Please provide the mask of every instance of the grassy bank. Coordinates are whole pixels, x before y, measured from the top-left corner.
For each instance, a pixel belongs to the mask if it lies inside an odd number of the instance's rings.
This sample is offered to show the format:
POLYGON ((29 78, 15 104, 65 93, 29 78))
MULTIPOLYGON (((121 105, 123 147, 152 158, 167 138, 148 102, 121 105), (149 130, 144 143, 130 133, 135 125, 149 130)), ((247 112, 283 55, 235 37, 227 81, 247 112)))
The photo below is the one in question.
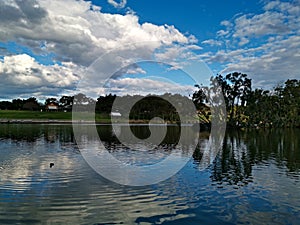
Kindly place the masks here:
MULTIPOLYGON (((58 122, 67 123, 72 122, 72 112, 48 112, 44 111, 42 112, 38 111, 4 110, 0 110, 0 123, 32 123, 30 122, 37 123, 54 123, 58 122)), ((102 113, 95 113, 95 119, 96 123, 101 123, 106 124, 111 122, 110 115, 102 113)), ((88 122, 89 115, 84 112, 82 112, 78 118, 75 118, 75 121, 84 121, 88 122)), ((140 124, 149 123, 149 120, 143 119, 132 119, 129 123, 136 124, 140 124)), ((184 123, 192 123, 192 121, 196 121, 193 118, 187 117, 184 123)), ((121 118, 115 118, 115 122, 121 123, 124 122, 121 118)), ((168 123, 173 124, 177 123, 177 121, 168 121, 168 123)))
MULTIPOLYGON (((0 120, 4 120, 2 121, 9 120, 54 120, 71 121, 72 119, 72 112, 50 112, 30 111, 9 110, 0 110, 0 120)), ((102 114, 96 113, 95 118, 96 122, 102 123, 106 123, 110 122, 110 118, 109 115, 102 114)))

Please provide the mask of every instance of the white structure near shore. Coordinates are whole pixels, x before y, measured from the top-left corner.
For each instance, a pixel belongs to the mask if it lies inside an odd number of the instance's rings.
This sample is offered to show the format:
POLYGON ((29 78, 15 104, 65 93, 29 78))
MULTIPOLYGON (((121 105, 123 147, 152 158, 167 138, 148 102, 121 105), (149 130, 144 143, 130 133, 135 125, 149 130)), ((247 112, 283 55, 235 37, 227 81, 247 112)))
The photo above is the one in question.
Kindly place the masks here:
POLYGON ((122 116, 120 112, 111 112, 110 115, 112 117, 121 117, 122 116))

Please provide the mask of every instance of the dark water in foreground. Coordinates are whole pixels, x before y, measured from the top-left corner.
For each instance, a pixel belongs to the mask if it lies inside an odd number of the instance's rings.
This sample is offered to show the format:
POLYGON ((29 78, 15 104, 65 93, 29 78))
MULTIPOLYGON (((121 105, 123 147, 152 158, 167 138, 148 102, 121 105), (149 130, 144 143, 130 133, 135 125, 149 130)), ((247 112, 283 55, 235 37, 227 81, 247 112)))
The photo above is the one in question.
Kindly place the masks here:
MULTIPOLYGON (((0 224, 299 224, 300 218, 300 131, 295 129, 291 130, 257 130, 249 132, 227 132, 223 146, 223 152, 219 155, 211 166, 205 170, 199 170, 199 163, 200 153, 196 152, 193 157, 181 171, 171 178, 163 182, 145 187, 131 187, 118 185, 103 178, 91 169, 83 158, 75 144, 71 126, 65 125, 0 125, 0 224), (54 168, 49 167, 49 162, 55 162, 54 168)), ((113 137, 110 126, 98 126, 99 132, 108 149, 122 158, 131 151, 124 151, 123 146, 113 137)), ((169 149, 176 142, 177 127, 172 127, 165 141, 169 149)), ((141 126, 131 128, 140 136, 147 135, 147 129, 141 126)), ((201 142, 205 145, 209 134, 202 133, 201 142)), ((149 153, 149 159, 154 153, 149 153)))

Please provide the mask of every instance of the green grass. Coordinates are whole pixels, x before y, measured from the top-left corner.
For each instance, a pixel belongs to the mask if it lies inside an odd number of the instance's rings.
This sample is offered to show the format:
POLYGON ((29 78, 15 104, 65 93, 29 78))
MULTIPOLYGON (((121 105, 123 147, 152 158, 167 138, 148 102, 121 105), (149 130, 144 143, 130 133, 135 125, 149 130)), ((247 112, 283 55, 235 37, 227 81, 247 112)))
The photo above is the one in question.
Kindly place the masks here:
MULTIPOLYGON (((48 112, 44 111, 42 112, 38 111, 34 111, 4 110, 0 110, 0 121, 13 120, 47 120, 68 121, 72 122, 72 112, 48 112)), ((111 118, 108 114, 100 113, 96 113, 95 116, 95 121, 98 123, 102 123, 106 124, 111 122, 111 118)), ((89 121, 90 115, 91 114, 85 113, 87 112, 82 112, 77 115, 77 116, 78 117, 73 119, 78 120, 89 121)), ((132 123, 147 123, 150 121, 143 119, 138 119, 134 120, 131 120, 132 123)), ((194 119, 189 117, 185 119, 187 120, 185 121, 193 121, 194 119)), ((122 119, 115 118, 117 122, 122 123, 122 119)))
POLYGON ((31 111, 27 111, 9 110, 1 110, 0 113, 0 119, 48 119, 67 120, 71 120, 72 118, 72 113, 70 112, 49 112, 31 111))
MULTIPOLYGON (((23 120, 21 119, 28 120, 72 120, 72 112, 52 112, 28 111, 8 110, 0 110, 0 120, 23 120)), ((96 113, 95 118, 97 123, 98 122, 109 123, 110 119, 109 115, 102 114, 96 113)))

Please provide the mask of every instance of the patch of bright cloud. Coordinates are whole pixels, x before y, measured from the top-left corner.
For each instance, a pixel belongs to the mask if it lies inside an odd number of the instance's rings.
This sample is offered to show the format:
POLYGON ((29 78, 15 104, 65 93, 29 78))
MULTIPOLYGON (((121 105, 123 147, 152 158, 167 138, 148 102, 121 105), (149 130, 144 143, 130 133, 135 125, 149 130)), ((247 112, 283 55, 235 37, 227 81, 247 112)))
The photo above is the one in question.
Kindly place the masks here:
MULTIPOLYGON (((159 26, 149 23, 140 24, 136 15, 130 14, 125 15, 104 13, 97 11, 91 10, 91 3, 81 0, 77 1, 71 0, 60 1, 56 0, 51 1, 41 0, 26 2, 31 13, 24 17, 22 16, 24 12, 20 12, 20 7, 9 6, 10 12, 20 16, 13 20, 8 18, 5 20, 0 20, 0 41, 15 40, 20 44, 28 46, 33 49, 40 49, 42 41, 45 50, 55 53, 57 61, 71 61, 77 64, 87 66, 100 56, 108 51, 119 48, 122 49, 122 46, 137 42, 158 41, 164 44, 168 45, 175 42, 187 44, 195 40, 181 33, 173 26, 165 25, 159 26), (34 5, 39 4, 38 8, 34 5)), ((6 1, 0 3, 2 8, 8 8, 6 1)))
POLYGON ((26 54, 21 54, 19 55, 5 56, 2 62, 0 62, 0 77, 1 81, 0 86, 0 94, 2 98, 9 98, 21 96, 31 96, 38 93, 42 99, 43 98, 48 95, 52 96, 60 93, 62 88, 65 91, 74 88, 79 79, 79 75, 81 72, 81 68, 71 63, 64 63, 61 65, 43 65, 36 62, 34 58, 26 54))
POLYGON ((206 44, 212 46, 220 46, 223 44, 221 43, 223 42, 219 41, 213 39, 209 39, 201 42, 202 44, 206 44))
POLYGON ((127 2, 127 0, 121 0, 118 2, 114 0, 108 0, 108 3, 112 5, 116 8, 124 8, 126 6, 127 2))
POLYGON ((139 78, 124 78, 116 80, 110 80, 108 84, 106 89, 104 89, 103 93, 112 93, 116 94, 120 96, 127 94, 132 95, 143 95, 145 96, 149 94, 162 94, 166 93, 181 94, 186 96, 194 92, 197 89, 192 85, 182 85, 171 82, 168 82, 162 79, 139 78))

